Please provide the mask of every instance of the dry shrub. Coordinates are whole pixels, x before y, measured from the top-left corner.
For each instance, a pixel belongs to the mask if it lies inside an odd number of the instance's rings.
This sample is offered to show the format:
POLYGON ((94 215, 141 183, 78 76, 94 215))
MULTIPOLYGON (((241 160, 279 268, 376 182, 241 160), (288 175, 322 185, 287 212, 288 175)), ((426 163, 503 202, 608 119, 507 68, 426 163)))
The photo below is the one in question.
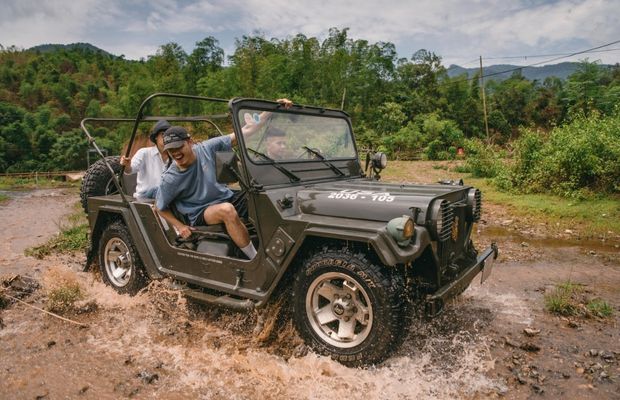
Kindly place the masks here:
POLYGON ((53 267, 44 274, 43 283, 47 297, 47 310, 61 314, 67 313, 75 310, 75 303, 83 298, 84 294, 82 289, 76 277, 74 272, 60 267, 53 267))

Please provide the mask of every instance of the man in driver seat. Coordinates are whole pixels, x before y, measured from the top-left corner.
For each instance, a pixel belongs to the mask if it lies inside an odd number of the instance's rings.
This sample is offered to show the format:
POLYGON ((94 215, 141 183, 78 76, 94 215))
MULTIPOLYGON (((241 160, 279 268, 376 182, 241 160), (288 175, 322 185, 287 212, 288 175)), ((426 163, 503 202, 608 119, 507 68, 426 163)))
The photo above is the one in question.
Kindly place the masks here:
POLYGON ((265 146, 266 150, 266 155, 271 158, 277 160, 285 159, 289 156, 288 141, 286 133, 280 129, 274 127, 270 127, 265 130, 264 137, 266 142, 265 146))
MULTIPOLYGON (((176 229, 181 237, 188 238, 197 225, 224 224, 230 237, 250 260, 256 256, 256 249, 251 241, 246 227, 240 219, 240 213, 242 217, 247 216, 247 207, 244 196, 239 192, 235 195, 227 186, 217 182, 215 170, 215 153, 219 151, 229 151, 238 143, 234 133, 210 139, 194 145, 185 127, 173 126, 164 132, 164 148, 174 162, 163 175, 156 197, 156 208, 159 214, 176 229), (187 217, 187 222, 178 220, 169 208, 172 202, 180 213, 187 217)), ((246 124, 241 133, 248 136, 256 132, 260 124, 246 124)), ((291 108, 292 102, 287 99, 278 99, 286 108, 291 108)))

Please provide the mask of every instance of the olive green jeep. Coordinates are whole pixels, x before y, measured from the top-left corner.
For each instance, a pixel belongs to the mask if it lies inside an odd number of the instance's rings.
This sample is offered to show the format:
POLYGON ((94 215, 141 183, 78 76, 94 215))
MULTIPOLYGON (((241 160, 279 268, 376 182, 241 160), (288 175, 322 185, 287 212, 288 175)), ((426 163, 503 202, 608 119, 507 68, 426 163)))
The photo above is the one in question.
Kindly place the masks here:
POLYGON ((159 93, 146 98, 134 119, 85 119, 80 126, 102 158, 87 171, 81 195, 91 229, 87 267, 97 260, 104 281, 120 293, 134 294, 150 280, 169 277, 182 283, 186 296, 211 304, 239 310, 261 309, 275 293, 290 293, 294 326, 311 349, 351 366, 379 363, 391 354, 404 338, 415 307, 422 307, 429 318, 441 312, 447 300, 463 292, 480 272, 482 282, 488 277, 498 253, 495 243, 480 253, 475 249, 470 235, 481 214, 481 191, 453 180, 434 184, 391 184, 379 182, 379 172, 387 166, 384 153, 369 154, 361 162, 348 114, 340 110, 298 105, 287 109, 273 101, 237 98, 229 100, 159 93), (134 199, 131 175, 124 174, 116 157, 104 157, 89 130, 97 122, 130 122, 134 126, 125 156, 129 156, 140 124, 165 118, 172 123, 202 124, 220 134, 231 126, 239 143, 234 152, 218 152, 215 165, 218 181, 246 195, 249 217, 244 221, 258 253, 254 260, 245 259, 221 225, 198 227, 190 239, 182 239, 155 211, 152 200, 134 199), (145 110, 154 99, 196 102, 223 107, 225 113, 191 117, 145 116, 145 110), (274 128, 285 133, 286 147, 277 157, 268 151, 266 132, 274 128), (243 124, 268 118, 252 137, 242 135, 243 124))

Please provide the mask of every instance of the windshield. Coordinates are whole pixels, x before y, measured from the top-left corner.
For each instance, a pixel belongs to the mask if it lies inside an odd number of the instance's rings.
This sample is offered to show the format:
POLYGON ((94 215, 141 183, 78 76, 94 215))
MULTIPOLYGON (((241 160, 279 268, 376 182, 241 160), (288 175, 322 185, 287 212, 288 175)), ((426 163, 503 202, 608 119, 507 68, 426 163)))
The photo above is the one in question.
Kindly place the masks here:
POLYGON ((280 162, 289 162, 307 160, 315 160, 320 163, 326 160, 351 159, 357 157, 349 125, 345 119, 311 115, 297 114, 289 112, 266 112, 250 109, 241 109, 238 114, 239 122, 243 128, 245 145, 248 150, 248 156, 254 163, 269 163, 271 159, 280 162))

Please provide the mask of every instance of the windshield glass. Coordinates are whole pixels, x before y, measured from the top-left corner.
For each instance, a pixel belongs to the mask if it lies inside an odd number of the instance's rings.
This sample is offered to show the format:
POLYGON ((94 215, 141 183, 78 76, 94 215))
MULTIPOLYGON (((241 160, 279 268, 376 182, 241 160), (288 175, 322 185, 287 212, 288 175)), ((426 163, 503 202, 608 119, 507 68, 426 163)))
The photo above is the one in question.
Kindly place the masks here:
POLYGON ((247 154, 254 163, 269 163, 271 159, 280 162, 286 162, 306 160, 316 160, 321 162, 322 157, 326 160, 348 159, 357 157, 349 125, 345 119, 310 115, 296 114, 289 112, 265 112, 249 109, 241 109, 238 114, 240 125, 243 126, 245 146, 250 149, 247 154))

